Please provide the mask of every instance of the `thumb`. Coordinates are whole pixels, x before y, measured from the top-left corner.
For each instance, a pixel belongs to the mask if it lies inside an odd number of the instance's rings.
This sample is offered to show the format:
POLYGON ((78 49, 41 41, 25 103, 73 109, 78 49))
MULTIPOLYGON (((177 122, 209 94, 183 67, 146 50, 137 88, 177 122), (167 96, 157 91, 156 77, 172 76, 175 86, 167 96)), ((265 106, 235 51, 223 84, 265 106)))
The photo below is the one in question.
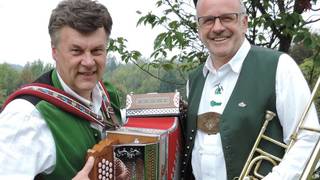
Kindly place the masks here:
POLYGON ((85 174, 89 174, 93 167, 94 163, 94 157, 90 156, 87 161, 85 165, 84 166, 81 171, 85 174))

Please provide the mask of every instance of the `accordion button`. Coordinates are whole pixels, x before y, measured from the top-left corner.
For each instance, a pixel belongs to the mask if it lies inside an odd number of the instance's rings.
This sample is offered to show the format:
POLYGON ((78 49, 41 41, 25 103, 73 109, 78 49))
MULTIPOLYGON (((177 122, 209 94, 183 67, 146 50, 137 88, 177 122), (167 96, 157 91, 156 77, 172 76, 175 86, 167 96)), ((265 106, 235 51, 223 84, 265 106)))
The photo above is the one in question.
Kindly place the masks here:
POLYGON ((107 160, 103 158, 102 161, 102 163, 105 163, 106 161, 107 160))
POLYGON ((98 176, 98 179, 102 179, 102 175, 100 173, 98 176))
POLYGON ((102 168, 102 163, 100 161, 98 164, 99 169, 101 166, 102 168))

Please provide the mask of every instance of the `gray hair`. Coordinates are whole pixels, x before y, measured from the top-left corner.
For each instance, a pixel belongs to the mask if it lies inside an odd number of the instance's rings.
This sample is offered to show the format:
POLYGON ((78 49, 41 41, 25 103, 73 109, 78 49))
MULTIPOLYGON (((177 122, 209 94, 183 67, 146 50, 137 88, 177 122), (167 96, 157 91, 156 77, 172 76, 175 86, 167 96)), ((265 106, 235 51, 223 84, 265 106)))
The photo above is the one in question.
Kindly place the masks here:
POLYGON ((245 6, 243 0, 239 0, 240 6, 240 13, 242 13, 246 15, 247 15, 247 11, 245 6))
MULTIPOLYGON (((247 13, 246 8, 244 4, 243 0, 239 0, 240 6, 240 13, 242 13, 246 15, 247 13)), ((196 7, 199 0, 193 0, 193 1, 195 5, 195 7, 196 7)))
POLYGON ((60 29, 64 27, 64 26, 68 26, 80 32, 85 34, 93 32, 102 26, 109 37, 112 27, 112 19, 106 7, 103 5, 93 0, 65 0, 60 2, 57 6, 52 12, 49 22, 48 28, 51 39, 51 43, 55 46, 58 42, 60 29))

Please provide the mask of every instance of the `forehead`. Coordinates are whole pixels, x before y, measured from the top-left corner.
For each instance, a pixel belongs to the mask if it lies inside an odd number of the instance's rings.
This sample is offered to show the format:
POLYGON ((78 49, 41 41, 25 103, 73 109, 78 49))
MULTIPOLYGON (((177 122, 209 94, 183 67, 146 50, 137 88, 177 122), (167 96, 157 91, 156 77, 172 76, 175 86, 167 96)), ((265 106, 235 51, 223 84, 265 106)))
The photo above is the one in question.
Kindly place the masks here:
POLYGON ((68 26, 64 26, 60 31, 60 38, 59 42, 62 43, 75 45, 82 46, 97 46, 106 45, 108 37, 106 33, 103 28, 98 28, 97 30, 90 33, 81 33, 78 31, 68 26))
POLYGON ((211 15, 218 15, 226 13, 231 13, 240 11, 240 4, 239 0, 199 0, 197 6, 196 11, 197 9, 197 14, 198 16, 211 15))

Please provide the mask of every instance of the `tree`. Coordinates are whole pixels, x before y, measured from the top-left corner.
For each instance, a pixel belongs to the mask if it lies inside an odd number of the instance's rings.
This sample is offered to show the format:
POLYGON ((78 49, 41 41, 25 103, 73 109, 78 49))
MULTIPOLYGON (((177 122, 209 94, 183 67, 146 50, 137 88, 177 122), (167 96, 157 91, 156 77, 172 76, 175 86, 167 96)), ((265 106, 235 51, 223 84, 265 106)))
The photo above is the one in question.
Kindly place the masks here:
POLYGON ((20 84, 20 85, 33 82, 33 81, 37 78, 42 74, 52 69, 53 67, 53 65, 49 63, 45 64, 44 63, 44 62, 39 59, 29 63, 31 62, 27 62, 25 66, 23 68, 21 73, 20 84))
POLYGON ((7 96, 15 90, 18 86, 19 72, 10 65, 11 64, 3 63, 5 64, 0 64, 0 105, 3 103, 7 96))
POLYGON ((17 70, 16 70, 10 65, 6 63, 2 64, 0 64, 0 83, 3 88, 1 88, 3 92, 4 90, 6 95, 10 93, 18 87, 16 87, 17 83, 17 80, 19 75, 17 70))
MULTIPOLYGON (((163 9, 162 14, 157 14, 150 12, 144 15, 138 20, 137 25, 150 25, 152 29, 157 26, 163 27, 164 31, 157 36, 154 42, 154 51, 151 56, 152 63, 156 64, 165 69, 169 68, 184 72, 192 69, 202 62, 206 60, 207 54, 205 49, 198 39, 197 30, 197 26, 194 14, 194 7, 190 1, 182 0, 156 0, 157 9, 163 9)), ((302 13, 308 11, 313 11, 320 12, 320 9, 312 8, 318 0, 245 0, 246 5, 250 20, 249 25, 249 30, 247 34, 247 39, 253 44, 277 49, 284 52, 288 52, 292 42, 304 42, 305 45, 312 48, 316 48, 318 42, 312 39, 312 35, 306 27, 320 19, 303 19, 302 13)), ((125 62, 139 59, 141 53, 137 51, 130 51, 126 50, 126 41, 123 37, 112 40, 110 48, 114 51, 118 51, 122 56, 125 62)))
POLYGON ((295 44, 290 48, 289 52, 290 56, 299 64, 303 63, 306 58, 308 58, 312 57, 313 53, 314 53, 312 49, 306 47, 303 42, 300 42, 295 44))

